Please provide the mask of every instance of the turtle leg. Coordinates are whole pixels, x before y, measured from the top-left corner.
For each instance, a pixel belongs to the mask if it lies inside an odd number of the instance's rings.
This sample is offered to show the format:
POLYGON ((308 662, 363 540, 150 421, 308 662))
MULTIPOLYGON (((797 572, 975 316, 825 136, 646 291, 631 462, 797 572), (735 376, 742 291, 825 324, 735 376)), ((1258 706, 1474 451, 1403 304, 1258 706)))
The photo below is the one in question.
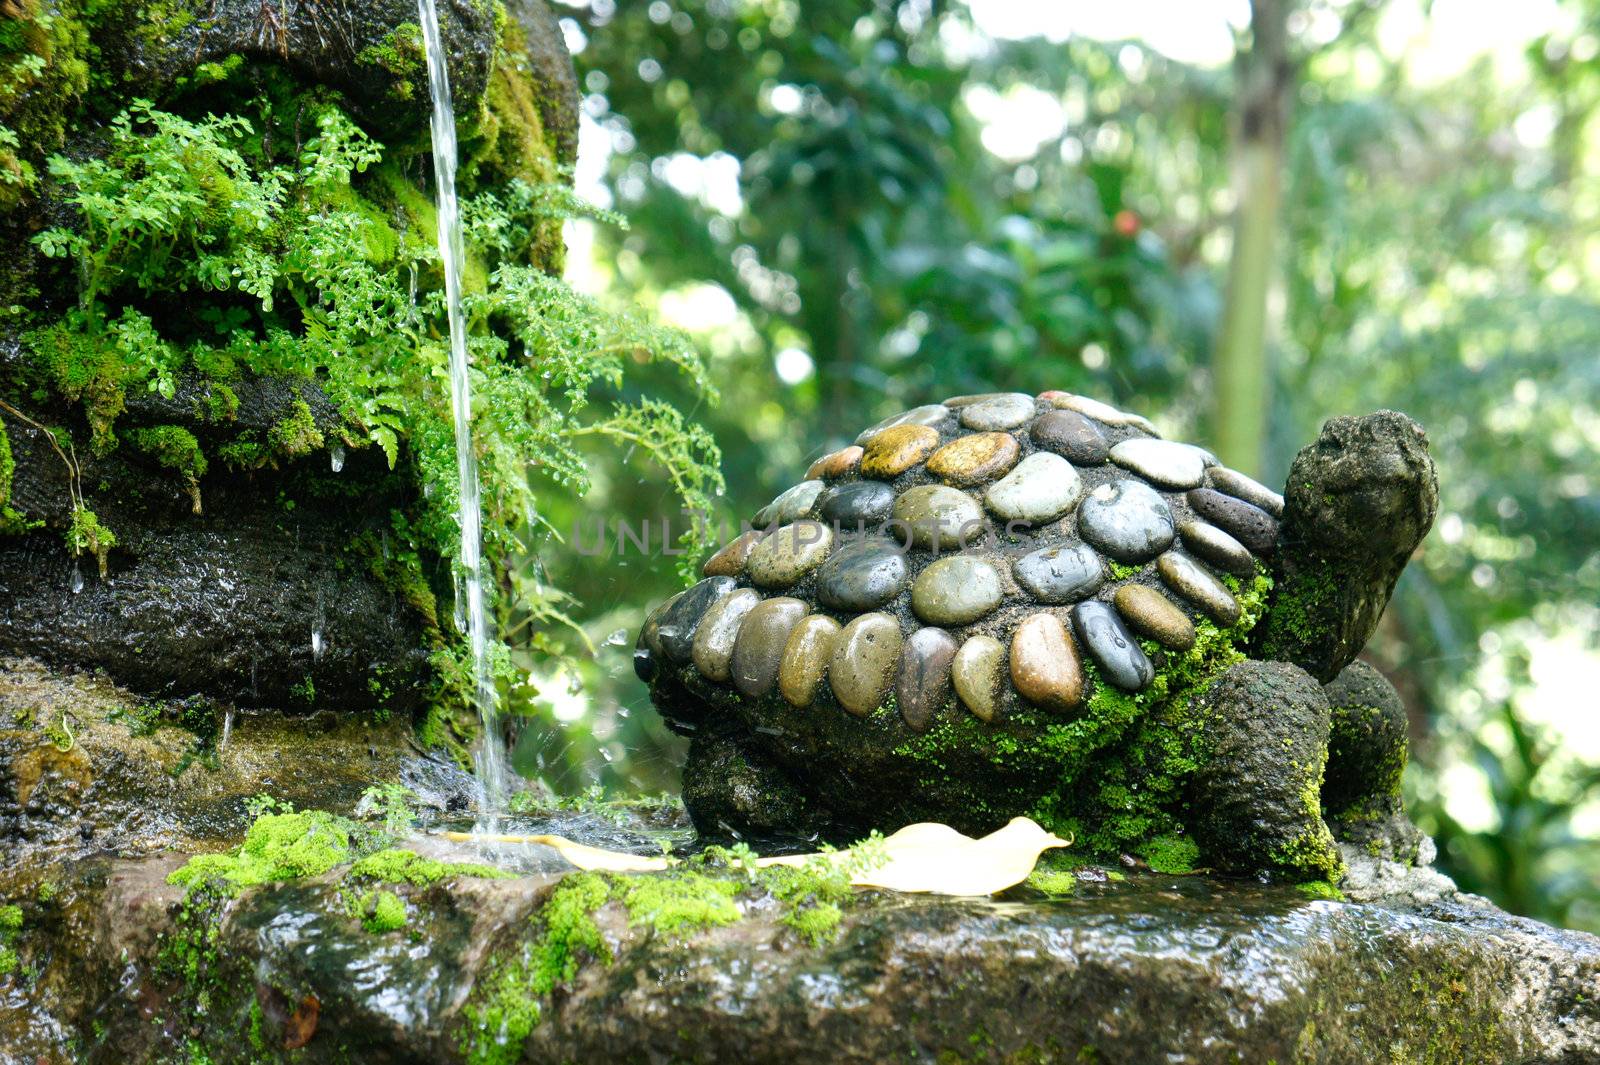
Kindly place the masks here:
POLYGON ((683 771, 682 796, 698 833, 704 838, 757 840, 814 835, 823 829, 830 819, 788 774, 743 743, 725 735, 700 734, 693 739, 683 771))
POLYGON ((1338 880, 1344 866, 1322 814, 1321 791, 1328 748, 1331 710, 1320 684, 1301 668, 1287 663, 1249 660, 1231 665, 1198 696, 1195 705, 1207 755, 1192 784, 1193 830, 1207 860, 1220 868, 1245 873, 1273 871, 1304 879, 1338 880))
POLYGON ((1393 686, 1373 667, 1358 661, 1344 668, 1333 681, 1324 687, 1332 712, 1328 762, 1322 796, 1327 819, 1337 839, 1360 846, 1373 855, 1407 863, 1416 862, 1424 837, 1405 814, 1401 792, 1401 778, 1407 761, 1408 725, 1403 703, 1393 686))

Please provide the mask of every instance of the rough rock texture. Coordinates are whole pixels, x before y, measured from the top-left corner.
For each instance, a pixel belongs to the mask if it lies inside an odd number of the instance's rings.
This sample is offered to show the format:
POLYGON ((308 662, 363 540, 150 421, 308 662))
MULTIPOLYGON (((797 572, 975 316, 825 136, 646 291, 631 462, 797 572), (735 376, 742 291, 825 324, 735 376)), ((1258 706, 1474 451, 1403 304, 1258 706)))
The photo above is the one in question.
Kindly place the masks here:
POLYGON ((1326 684, 1357 656, 1375 628, 1403 568, 1433 523, 1438 504, 1437 477, 1422 427, 1400 412, 1381 411, 1364 417, 1336 417, 1326 422, 1318 439, 1299 452, 1287 477, 1285 510, 1274 564, 1275 590, 1272 604, 1252 639, 1258 656, 1293 662, 1326 684))
POLYGON ((64 862, 106 852, 129 856, 220 847, 237 838, 252 819, 245 802, 263 792, 301 807, 353 808, 369 786, 381 781, 401 781, 418 794, 420 803, 446 811, 465 811, 475 795, 472 779, 452 764, 420 754, 412 747, 410 723, 397 719, 384 723, 328 712, 296 718, 272 713, 233 713, 205 699, 153 703, 90 674, 58 675, 29 659, 0 659, 0 896, 31 886, 64 862))
MULTIPOLYGON (((68 468, 42 432, 8 417, 5 423, 16 463, 14 503, 44 526, 24 535, 0 537, 0 653, 28 654, 62 665, 103 668, 123 683, 150 693, 184 695, 200 692, 248 706, 412 709, 426 689, 429 618, 375 573, 392 508, 406 505, 407 486, 390 473, 376 448, 352 451, 337 474, 324 448, 282 466, 243 474, 219 469, 200 480, 201 516, 181 475, 155 465, 126 445, 99 459, 86 448, 75 450, 83 484, 92 486, 95 512, 119 537, 102 580, 94 557, 71 558, 61 539, 71 515, 68 468)), ((238 419, 217 427, 198 417, 183 390, 170 402, 154 396, 134 402, 118 421, 119 432, 145 424, 184 424, 207 447, 224 432, 267 427, 287 415, 301 398, 331 445, 337 442, 338 415, 311 383, 240 382, 238 419)))
MULTIPOLYGON (((1046 899, 1022 888, 997 901, 858 895, 832 942, 810 946, 756 903, 737 924, 676 937, 631 923, 617 902, 598 910, 594 920, 612 961, 578 950, 574 978, 548 999, 520 1053, 505 1047, 504 1061, 1026 1061, 1126 1063, 1383 1062, 1578 1064, 1600 1056, 1600 939, 1512 917, 1469 895, 1433 896, 1434 873, 1397 871, 1396 895, 1358 903, 1307 900, 1289 887, 1135 873, 1118 882, 1086 870, 1070 898, 1046 899)), ((80 1032, 75 1061, 184 1061, 198 1049, 212 1062, 277 1061, 445 1062, 463 1060, 463 1016, 480 973, 533 938, 536 916, 557 882, 550 874, 498 881, 458 880, 404 892, 417 935, 364 933, 328 879, 254 890, 230 906, 218 927, 215 950, 236 979, 201 1012, 152 965, 183 893, 164 881, 175 861, 108 862, 98 858, 65 868, 62 902, 24 907, 35 934, 25 959, 54 966, 94 976, 59 1000, 59 1033, 80 1032)), ((17 1048, 51 1062, 68 1060, 43 1023, 17 1048)))
MULTIPOLYGON (((129 5, 128 18, 99 28, 103 62, 115 72, 157 91, 205 64, 240 55, 254 62, 282 63, 300 80, 326 83, 343 91, 357 107, 357 116, 383 140, 416 138, 426 130, 429 105, 425 72, 420 86, 414 84, 415 69, 395 60, 420 45, 417 4, 412 0, 368 0, 327 3, 264 3, 259 0, 180 0, 163 6, 166 23, 153 23, 143 9, 129 5)), ((437 3, 438 16, 457 114, 470 113, 485 91, 494 55, 496 31, 492 0, 458 0, 437 3)))

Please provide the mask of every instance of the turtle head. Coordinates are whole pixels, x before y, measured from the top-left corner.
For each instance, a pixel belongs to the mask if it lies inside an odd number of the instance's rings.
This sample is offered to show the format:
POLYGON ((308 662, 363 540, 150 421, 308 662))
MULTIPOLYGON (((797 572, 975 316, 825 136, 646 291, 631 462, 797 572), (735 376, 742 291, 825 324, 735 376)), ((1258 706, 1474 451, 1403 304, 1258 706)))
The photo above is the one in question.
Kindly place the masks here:
POLYGON ((1326 422, 1317 440, 1300 451, 1292 465, 1285 491, 1285 508, 1273 565, 1275 585, 1272 603, 1253 643, 1258 657, 1294 662, 1325 683, 1357 656, 1379 621, 1403 568, 1432 525, 1438 506, 1437 476, 1422 427, 1402 413, 1385 410, 1362 417, 1336 417, 1326 422))

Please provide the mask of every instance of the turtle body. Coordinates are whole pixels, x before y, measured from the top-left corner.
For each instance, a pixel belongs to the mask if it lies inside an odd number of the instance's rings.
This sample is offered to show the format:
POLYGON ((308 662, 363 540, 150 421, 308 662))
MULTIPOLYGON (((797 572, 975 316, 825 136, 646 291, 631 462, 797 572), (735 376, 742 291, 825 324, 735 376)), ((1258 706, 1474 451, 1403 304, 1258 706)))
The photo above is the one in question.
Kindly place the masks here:
MULTIPOLYGON (((1345 669, 1374 623, 1414 542, 1374 553, 1368 519, 1399 511, 1414 518, 1397 536, 1419 539, 1432 517, 1433 472, 1417 427, 1389 411, 1363 419, 1297 474, 1326 489, 1309 509, 1357 496, 1351 513, 1324 514, 1320 540, 1293 535, 1299 507, 1198 447, 1161 439, 1148 420, 1085 396, 1051 392, 968 395, 914 408, 881 422, 815 463, 704 565, 705 579, 659 606, 642 626, 634 664, 669 726, 693 736, 684 797, 702 833, 719 836, 795 834, 837 837, 929 819, 985 832, 1022 813, 1076 836, 1086 852, 1194 855, 1211 866, 1337 877, 1340 861, 1327 822, 1402 853, 1418 842, 1398 805, 1394 745, 1404 763, 1403 713, 1396 698, 1384 706, 1334 707, 1323 687, 1345 669), (1323 810, 1321 797, 1331 740, 1379 766, 1339 765, 1341 810, 1323 810), (1279 607, 1273 584, 1290 589, 1282 625, 1260 624, 1279 607), (1350 650, 1329 652, 1318 626, 1350 650), (1264 638, 1274 646, 1261 662, 1250 657, 1264 638)), ((1386 683, 1342 684, 1371 704, 1386 683)))

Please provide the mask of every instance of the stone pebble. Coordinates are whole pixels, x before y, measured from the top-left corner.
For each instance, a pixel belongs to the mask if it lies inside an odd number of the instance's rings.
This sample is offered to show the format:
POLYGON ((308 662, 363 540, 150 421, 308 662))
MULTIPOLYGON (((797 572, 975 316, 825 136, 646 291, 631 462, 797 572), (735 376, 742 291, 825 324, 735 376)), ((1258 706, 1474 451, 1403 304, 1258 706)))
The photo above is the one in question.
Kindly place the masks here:
POLYGON ((898 622, 887 613, 871 613, 858 616, 845 626, 837 639, 828 670, 829 683, 836 698, 845 710, 857 716, 866 716, 883 703, 896 673, 903 640, 898 622))
POLYGON ((1195 555, 1227 572, 1241 577, 1254 575, 1255 562, 1248 549, 1235 538, 1218 528, 1205 522, 1191 519, 1180 524, 1179 533, 1186 547, 1195 555))
POLYGON ((1198 488, 1187 492, 1186 499, 1197 515, 1231 535, 1257 556, 1270 555, 1275 549, 1279 528, 1277 520, 1264 510, 1240 499, 1209 488, 1198 488))
POLYGON ((787 643, 794 629, 806 614, 808 607, 804 601, 790 597, 777 597, 761 601, 747 613, 736 637, 730 670, 733 685, 744 695, 754 698, 768 694, 776 684, 778 672, 787 643))
POLYGON ((814 700, 817 689, 826 674, 828 664, 841 630, 838 622, 824 615, 812 614, 802 619, 793 629, 785 646, 778 670, 778 686, 781 696, 792 705, 802 708, 810 706, 814 700))
POLYGON ((929 472, 952 485, 970 485, 994 479, 1009 470, 1017 461, 1021 448, 1014 436, 1004 432, 981 432, 962 436, 942 446, 928 458, 926 465, 929 472))
POLYGON ((892 511, 893 523, 886 531, 902 543, 908 540, 913 547, 941 551, 962 547, 981 539, 986 529, 982 509, 967 493, 942 485, 922 485, 905 490, 896 500, 892 511))
POLYGON ((1196 637, 1194 626, 1188 615, 1159 591, 1146 585, 1128 583, 1119 587, 1113 597, 1113 602, 1127 624, 1138 633, 1176 651, 1188 650, 1194 645, 1196 637))
POLYGON ((961 426, 976 431, 999 431, 1017 428, 1032 419, 1037 406, 1033 397, 1022 393, 1005 393, 980 400, 958 409, 961 426))
POLYGON ((1149 438, 1136 438, 1123 441, 1110 449, 1111 461, 1138 474, 1147 480, 1165 489, 1180 490, 1198 487, 1204 479, 1209 453, 1192 445, 1149 438))
POLYGON ((872 538, 844 544, 818 568, 815 587, 818 603, 831 609, 856 613, 875 610, 892 600, 905 588, 909 573, 907 559, 899 544, 883 538, 872 538))
POLYGON ((1219 625, 1225 628, 1236 624, 1241 615, 1241 608, 1229 590, 1219 581, 1191 559, 1177 552, 1166 552, 1157 561, 1157 569, 1163 581, 1177 593, 1194 604, 1219 625))
POLYGON ((1085 490, 1082 479, 1072 464, 1060 456, 1046 452, 1037 452, 1020 461, 1013 470, 991 486, 985 494, 985 503, 989 510, 1003 521, 1037 525, 1057 519, 1071 510, 1082 499, 1085 490))
POLYGON ((667 657, 680 664, 690 662, 695 633, 703 617, 712 605, 735 588, 735 579, 725 576, 717 576, 702 580, 677 597, 672 608, 661 618, 658 627, 660 644, 667 657))
POLYGON ((980 720, 990 724, 999 718, 1003 702, 1006 659, 1005 646, 992 636, 979 634, 969 638, 961 646, 952 661, 951 668, 952 683, 961 702, 980 720))
POLYGON ((1210 486, 1223 493, 1242 500, 1263 510, 1275 518, 1282 518, 1284 506, 1284 497, 1254 479, 1227 467, 1215 466, 1209 471, 1210 486))
POLYGON ((846 476, 857 471, 865 450, 859 445, 852 445, 824 456, 813 462, 806 472, 806 479, 818 479, 831 480, 846 476))
POLYGON ((807 520, 779 527, 766 535, 751 552, 746 568, 752 583, 765 588, 781 588, 790 586, 826 559, 833 542, 832 530, 825 524, 807 520))
POLYGON ((658 674, 660 661, 664 654, 659 637, 659 624, 685 592, 679 592, 659 605, 647 616, 635 645, 633 662, 635 671, 640 680, 649 683, 658 674))
POLYGON ((999 606, 1004 592, 1001 575, 994 565, 985 559, 963 554, 938 559, 925 567, 912 584, 910 605, 918 618, 932 625, 963 625, 986 616, 999 606))
POLYGON ((1147 561, 1166 549, 1174 539, 1176 532, 1170 509, 1159 494, 1141 481, 1124 479, 1098 486, 1079 506, 1078 527, 1082 539, 1121 562, 1130 563, 1147 561))
POLYGON ((1081 702, 1083 687, 1082 670, 1077 648, 1062 622, 1052 614, 1038 613, 1023 620, 1013 632, 1010 651, 1010 670, 1013 686, 1029 702, 1052 711, 1063 712, 1073 709, 1081 702))
POLYGON ((765 534, 763 530, 752 529, 745 532, 714 553, 702 566, 703 577, 724 576, 737 577, 743 574, 750 555, 765 534))
POLYGON ((1123 411, 1103 402, 1087 397, 1059 391, 1041 393, 1041 398, 1056 408, 1070 410, 1094 419, 1106 425, 1134 427, 1152 436, 1159 436, 1151 422, 1139 415, 1123 411))
POLYGON ((893 487, 881 481, 859 481, 832 486, 821 496, 819 512, 822 520, 842 528, 871 526, 884 522, 891 516, 896 497, 893 487))
POLYGON ((906 426, 936 426, 945 420, 949 414, 948 408, 941 404, 930 404, 916 407, 889 417, 862 431, 855 440, 856 445, 865 445, 872 439, 888 429, 906 426))
POLYGON ((695 636, 692 648, 692 658, 695 668, 707 679, 718 682, 725 682, 730 679, 732 658, 738 631, 745 617, 760 601, 761 597, 753 588, 739 588, 716 602, 702 619, 695 636))
POLYGON ((927 627, 915 631, 904 641, 896 681, 896 700, 903 719, 912 731, 920 733, 928 730, 951 691, 951 664, 959 648, 955 639, 942 628, 927 627))
POLYGON ((810 516, 817 501, 825 486, 822 480, 807 480, 784 491, 754 515, 751 523, 758 528, 765 528, 775 525, 787 524, 810 516))
POLYGON ((1041 603, 1062 604, 1075 602, 1094 594, 1104 583, 1106 575, 1105 563, 1093 549, 1084 544, 1076 543, 1041 549, 1019 557, 1012 564, 1013 575, 1019 584, 1041 603))
POLYGON ((860 469, 863 476, 882 479, 890 479, 923 462, 938 445, 940 437, 937 431, 924 425, 902 425, 887 429, 873 436, 866 445, 860 469))
POLYGON ((1094 466, 1106 462, 1109 456, 1109 448, 1103 432, 1088 419, 1075 411, 1065 410, 1051 410, 1040 416, 1034 423, 1030 431, 1030 437, 1035 446, 1058 454, 1079 466, 1094 466))
POLYGON ((1073 627, 1080 643, 1100 667, 1101 675, 1111 684, 1127 692, 1138 692, 1148 686, 1154 677, 1154 668, 1135 638, 1112 606, 1097 599, 1078 603, 1072 610, 1073 627))

